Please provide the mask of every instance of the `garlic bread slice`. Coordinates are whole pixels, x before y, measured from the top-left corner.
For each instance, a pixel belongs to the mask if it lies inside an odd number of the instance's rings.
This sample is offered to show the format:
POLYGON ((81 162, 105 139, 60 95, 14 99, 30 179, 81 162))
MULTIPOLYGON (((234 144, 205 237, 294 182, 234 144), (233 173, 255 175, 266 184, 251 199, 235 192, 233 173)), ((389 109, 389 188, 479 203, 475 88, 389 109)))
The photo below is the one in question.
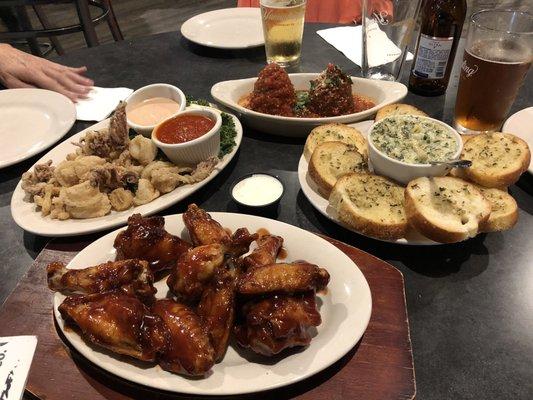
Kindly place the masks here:
POLYGON ((309 161, 316 147, 325 142, 335 141, 339 141, 355 147, 359 153, 363 155, 365 159, 368 159, 368 152, 367 143, 365 138, 360 131, 352 127, 342 124, 326 124, 313 129, 307 138, 304 149, 304 155, 307 161, 309 161))
POLYGON ((361 173, 367 172, 367 164, 364 158, 353 146, 340 142, 335 142, 325 142, 316 147, 311 157, 308 169, 311 178, 317 185, 319 193, 324 197, 328 198, 332 189, 339 177, 350 172, 361 173))
POLYGON ((491 133, 476 135, 465 142, 461 156, 462 159, 472 160, 472 166, 464 170, 463 174, 465 178, 485 187, 495 188, 506 187, 515 183, 519 178, 522 173, 526 171, 530 163, 530 150, 526 142, 514 135, 507 133, 491 133))
POLYGON ((395 103, 397 104, 392 104, 382 107, 377 113, 375 119, 376 122, 390 116, 401 115, 413 115, 428 116, 426 113, 413 106, 407 104, 395 103))
POLYGON ((480 226, 480 231, 485 232, 491 232, 502 231, 510 229, 518 222, 518 207, 514 198, 507 192, 499 189, 478 187, 482 194, 489 202, 491 206, 491 214, 487 221, 480 226))
POLYGON ((387 240, 395 240, 404 237, 408 226, 404 209, 404 188, 386 178, 376 175, 351 173, 338 178, 329 198, 329 205, 334 208, 339 220, 356 231, 375 238, 387 240))
POLYGON ((405 190, 405 209, 408 223, 422 234, 432 240, 443 243, 452 243, 462 241, 477 235, 483 225, 489 218, 491 211, 491 205, 476 186, 459 178, 447 176, 429 178, 423 177, 410 181, 405 190))

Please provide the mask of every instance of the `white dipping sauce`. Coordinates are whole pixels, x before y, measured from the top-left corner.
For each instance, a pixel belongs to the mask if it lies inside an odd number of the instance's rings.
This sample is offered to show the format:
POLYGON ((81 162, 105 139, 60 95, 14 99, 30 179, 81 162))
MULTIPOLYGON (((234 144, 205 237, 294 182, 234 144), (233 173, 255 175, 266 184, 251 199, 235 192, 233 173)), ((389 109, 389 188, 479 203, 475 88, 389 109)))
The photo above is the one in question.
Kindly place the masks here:
POLYGON ((238 182, 232 189, 232 195, 234 199, 243 204, 253 206, 262 206, 272 203, 281 197, 283 190, 283 185, 278 179, 270 175, 264 174, 254 174, 238 182))

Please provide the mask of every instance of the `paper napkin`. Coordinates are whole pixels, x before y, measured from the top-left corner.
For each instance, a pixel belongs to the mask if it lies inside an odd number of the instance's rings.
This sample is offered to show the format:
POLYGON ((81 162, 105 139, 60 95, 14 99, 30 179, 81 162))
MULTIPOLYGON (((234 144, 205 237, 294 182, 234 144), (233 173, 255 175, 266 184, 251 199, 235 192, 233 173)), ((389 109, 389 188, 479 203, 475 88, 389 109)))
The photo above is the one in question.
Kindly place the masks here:
POLYGON ((93 87, 89 93, 87 99, 78 100, 76 104, 77 119, 84 121, 100 121, 109 116, 119 103, 121 100, 125 100, 134 90, 127 88, 109 88, 93 87))
POLYGON ((0 398, 3 400, 21 400, 30 368, 37 343, 37 336, 13 336, 11 337, 0 337, 0 398))
MULTIPOLYGON (((362 25, 357 26, 345 26, 326 29, 317 31, 317 34, 356 64, 362 66, 362 25)), ((401 50, 387 37, 386 33, 381 30, 376 22, 371 20, 368 27, 369 31, 368 39, 369 43, 369 52, 368 56, 369 67, 373 67, 391 62, 398 58, 401 54, 401 50)), ((407 53, 407 60, 413 59, 413 54, 407 53)))

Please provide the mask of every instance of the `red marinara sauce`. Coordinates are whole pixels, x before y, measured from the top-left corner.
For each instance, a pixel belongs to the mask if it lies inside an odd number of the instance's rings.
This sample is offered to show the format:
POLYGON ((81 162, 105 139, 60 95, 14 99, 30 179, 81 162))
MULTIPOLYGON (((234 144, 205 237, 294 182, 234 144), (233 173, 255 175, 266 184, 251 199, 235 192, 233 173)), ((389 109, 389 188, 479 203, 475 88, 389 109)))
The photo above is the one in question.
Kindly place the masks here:
POLYGON ((215 125, 215 121, 206 117, 198 115, 184 115, 180 116, 177 116, 163 123, 158 129, 156 135, 161 142, 169 144, 175 144, 187 142, 198 138, 202 136, 212 129, 215 125))

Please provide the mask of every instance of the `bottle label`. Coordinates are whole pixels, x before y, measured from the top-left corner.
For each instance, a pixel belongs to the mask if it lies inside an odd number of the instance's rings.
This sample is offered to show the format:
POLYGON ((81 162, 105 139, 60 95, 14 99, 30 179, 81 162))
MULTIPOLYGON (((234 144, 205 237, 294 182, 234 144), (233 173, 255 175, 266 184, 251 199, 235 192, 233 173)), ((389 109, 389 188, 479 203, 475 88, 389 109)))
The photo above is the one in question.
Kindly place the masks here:
POLYGON ((432 37, 421 33, 415 66, 413 72, 416 76, 429 79, 440 79, 444 78, 453 43, 453 36, 445 38, 432 37))

